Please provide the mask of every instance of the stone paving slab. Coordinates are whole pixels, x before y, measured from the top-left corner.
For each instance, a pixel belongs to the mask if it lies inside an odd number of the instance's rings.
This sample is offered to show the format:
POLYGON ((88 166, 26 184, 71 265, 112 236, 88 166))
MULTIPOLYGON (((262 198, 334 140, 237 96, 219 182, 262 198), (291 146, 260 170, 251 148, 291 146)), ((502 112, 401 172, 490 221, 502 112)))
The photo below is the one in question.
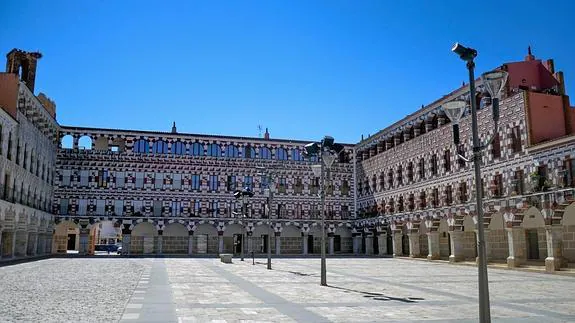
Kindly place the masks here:
MULTIPOLYGON (((397 259, 360 258, 328 259, 328 287, 319 286, 320 259, 273 259, 273 270, 267 270, 264 261, 254 266, 250 261, 241 262, 235 258, 233 264, 222 264, 219 259, 163 258, 59 258, 0 267, 0 322, 299 322, 478 322, 477 269, 473 267, 397 259)), ((489 268, 492 322, 509 322, 536 323, 575 322, 575 281, 573 277, 494 269, 489 268)))

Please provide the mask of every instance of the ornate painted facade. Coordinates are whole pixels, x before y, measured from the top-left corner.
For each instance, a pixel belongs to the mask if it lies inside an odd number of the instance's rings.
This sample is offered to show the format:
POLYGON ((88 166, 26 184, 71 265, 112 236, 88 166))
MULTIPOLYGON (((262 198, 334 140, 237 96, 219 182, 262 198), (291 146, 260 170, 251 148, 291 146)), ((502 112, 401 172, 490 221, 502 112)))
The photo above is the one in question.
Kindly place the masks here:
MULTIPOLYGON (((482 142, 487 144, 482 156, 482 182, 488 257, 492 261, 506 261, 510 267, 519 266, 529 260, 545 259, 548 270, 557 270, 568 262, 575 262, 575 214, 572 206, 575 169, 575 111, 565 93, 562 72, 555 72, 552 59, 545 62, 535 59, 530 52, 525 61, 505 64, 498 68, 509 72, 509 78, 500 103, 500 117, 498 129, 494 129, 490 99, 482 90, 483 86, 478 80, 478 116, 479 132, 482 142)), ((452 128, 440 105, 455 99, 469 99, 469 85, 459 89, 426 106, 356 145, 358 217, 357 226, 380 235, 392 235, 393 254, 456 261, 476 258, 476 222, 475 184, 472 164, 458 158, 458 154, 468 158, 472 152, 471 131, 471 118, 468 113, 460 123, 461 145, 456 148, 453 143, 452 128)))
POLYGON ((0 260, 51 254, 54 217, 51 212, 54 188, 52 184, 54 176, 58 138, 58 126, 55 120, 55 106, 44 94, 33 95, 36 61, 42 56, 38 53, 30 53, 13 50, 8 55, 6 73, 0 73, 0 133, 0 260))
MULTIPOLYGON (((254 245, 244 244, 245 252, 265 252, 265 236, 269 233, 275 235, 275 244, 271 246, 276 253, 289 254, 314 253, 319 251, 319 235, 317 225, 320 218, 320 200, 317 194, 319 187, 310 167, 313 161, 304 160, 302 154, 305 141, 270 139, 267 130, 265 138, 245 138, 178 133, 174 125, 172 132, 153 132, 69 127, 61 126, 60 133, 63 143, 58 153, 54 210, 60 223, 55 236, 56 252, 65 252, 68 228, 79 228, 78 250, 82 253, 91 251, 95 233, 91 230, 98 222, 111 221, 122 230, 123 252, 133 254, 211 254, 236 252, 240 247, 242 230, 246 231, 254 245), (241 204, 233 198, 233 191, 249 186, 255 194, 248 203, 247 217, 242 217, 241 204), (265 192, 270 176, 273 181, 273 197, 269 207, 265 192), (272 222, 268 227, 268 213, 272 222)), ((351 251, 351 215, 353 210, 352 146, 348 146, 331 169, 331 179, 326 189, 326 211, 330 234, 330 250, 334 253, 351 251)))

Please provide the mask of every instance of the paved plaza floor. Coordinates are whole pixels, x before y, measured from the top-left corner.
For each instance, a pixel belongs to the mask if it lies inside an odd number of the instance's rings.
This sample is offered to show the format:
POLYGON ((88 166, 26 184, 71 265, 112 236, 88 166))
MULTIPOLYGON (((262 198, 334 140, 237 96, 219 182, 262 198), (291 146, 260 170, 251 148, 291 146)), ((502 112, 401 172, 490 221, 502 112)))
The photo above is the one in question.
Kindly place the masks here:
MULTIPOLYGON (((265 259, 256 259, 256 266, 248 258, 244 263, 234 258, 234 264, 222 264, 218 259, 162 258, 54 258, 0 268, 0 322, 299 322, 478 322, 477 287, 477 269, 473 267, 390 258, 353 258, 327 259, 329 288, 319 286, 319 259, 274 259, 273 270, 266 270, 265 259)), ((492 322, 575 322, 575 277, 495 269, 489 269, 492 322)))

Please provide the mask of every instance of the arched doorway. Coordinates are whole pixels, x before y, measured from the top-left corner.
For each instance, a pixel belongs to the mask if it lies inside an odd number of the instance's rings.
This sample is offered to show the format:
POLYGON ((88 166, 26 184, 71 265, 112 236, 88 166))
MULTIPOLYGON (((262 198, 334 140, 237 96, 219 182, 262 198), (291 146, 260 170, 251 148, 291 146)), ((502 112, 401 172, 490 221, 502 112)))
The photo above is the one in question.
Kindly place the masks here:
POLYGON ((271 244, 272 250, 275 250, 274 235, 274 231, 267 223, 263 223, 254 227, 252 234, 252 241, 255 253, 267 253, 267 251, 270 246, 268 246, 268 235, 272 236, 271 237, 271 244))
POLYGON ((525 212, 521 226, 521 227, 525 229, 525 236, 526 258, 529 260, 544 260, 547 256, 545 222, 544 218, 540 211, 535 207, 531 207, 525 212))
POLYGON ((226 226, 224 233, 223 234, 224 246, 224 253, 232 253, 235 255, 240 255, 243 247, 244 253, 247 253, 246 244, 243 237, 245 236, 247 241, 247 234, 242 225, 238 224, 233 224, 226 226))
POLYGON ((504 218, 501 212, 497 212, 492 215, 488 229, 488 233, 486 238, 488 242, 488 246, 490 249, 490 258, 494 260, 506 260, 509 255, 509 250, 507 233, 505 229, 504 218))

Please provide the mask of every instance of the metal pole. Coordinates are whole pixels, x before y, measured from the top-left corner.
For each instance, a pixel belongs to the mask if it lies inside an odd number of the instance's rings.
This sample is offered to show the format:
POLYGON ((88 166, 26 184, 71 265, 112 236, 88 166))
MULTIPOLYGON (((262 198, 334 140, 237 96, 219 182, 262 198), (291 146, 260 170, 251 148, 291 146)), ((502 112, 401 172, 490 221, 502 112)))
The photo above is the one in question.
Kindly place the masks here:
MULTIPOLYGON (((321 200, 322 207, 321 226, 321 286, 327 286, 326 277, 326 265, 325 230, 325 191, 324 193, 325 186, 324 163, 323 158, 320 157, 321 169, 321 200)), ((323 144, 320 153, 320 155, 323 151, 323 144)))
POLYGON ((472 124, 473 150, 475 177, 476 200, 477 206, 478 245, 479 260, 478 269, 479 301, 479 317, 481 323, 491 323, 490 314, 489 293, 486 254, 484 232, 484 215, 482 201, 482 187, 480 163, 481 153, 481 148, 478 135, 477 116, 477 110, 475 96, 475 86, 474 69, 475 65, 472 59, 467 62, 467 67, 469 71, 471 110, 472 124))
POLYGON ((243 197, 242 200, 242 229, 240 246, 241 248, 241 254, 240 252, 241 257, 241 261, 244 261, 244 238, 245 224, 246 204, 245 197, 243 197))
POLYGON ((271 262, 271 236, 273 232, 271 224, 271 217, 272 197, 272 193, 271 188, 269 184, 270 180, 270 178, 268 178, 269 195, 268 202, 268 227, 267 248, 267 269, 270 270, 272 269, 271 262))

